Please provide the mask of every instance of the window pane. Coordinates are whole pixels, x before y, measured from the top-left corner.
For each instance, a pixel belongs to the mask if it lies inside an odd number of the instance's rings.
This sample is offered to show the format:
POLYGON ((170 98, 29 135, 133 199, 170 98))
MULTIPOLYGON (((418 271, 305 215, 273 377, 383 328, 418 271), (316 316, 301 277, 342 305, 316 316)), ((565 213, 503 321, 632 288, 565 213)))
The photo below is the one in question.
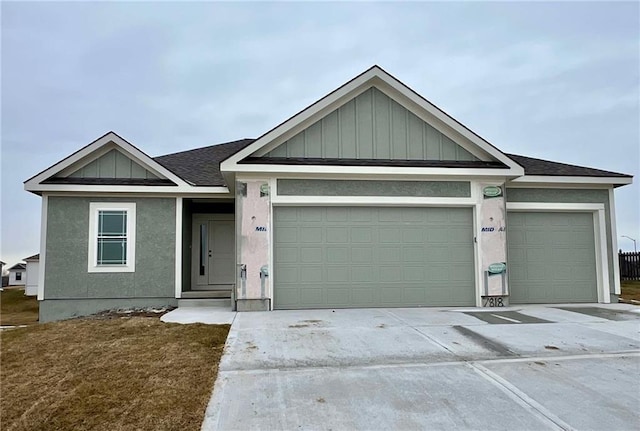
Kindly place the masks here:
POLYGON ((126 218, 127 216, 126 211, 99 211, 99 223, 98 236, 126 236, 126 218))
POLYGON ((126 249, 127 241, 126 239, 104 238, 98 238, 97 263, 99 265, 121 265, 126 264, 126 249))

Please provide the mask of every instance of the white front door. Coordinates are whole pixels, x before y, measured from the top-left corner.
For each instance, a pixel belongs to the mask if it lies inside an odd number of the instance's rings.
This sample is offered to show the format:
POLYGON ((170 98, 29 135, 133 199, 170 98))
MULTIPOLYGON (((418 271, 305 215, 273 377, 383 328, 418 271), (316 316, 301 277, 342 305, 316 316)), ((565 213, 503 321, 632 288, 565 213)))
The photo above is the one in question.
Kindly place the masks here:
POLYGON ((219 288, 227 289, 235 283, 235 227, 234 216, 229 214, 194 214, 193 219, 192 250, 192 290, 209 290, 219 288))

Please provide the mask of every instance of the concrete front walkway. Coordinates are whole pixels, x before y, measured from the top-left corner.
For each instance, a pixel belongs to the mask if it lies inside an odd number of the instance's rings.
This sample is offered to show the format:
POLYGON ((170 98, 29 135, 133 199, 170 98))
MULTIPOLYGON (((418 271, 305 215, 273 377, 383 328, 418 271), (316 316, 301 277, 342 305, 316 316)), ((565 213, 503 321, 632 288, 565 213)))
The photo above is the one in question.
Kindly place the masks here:
POLYGON ((232 326, 214 390, 203 425, 203 430, 402 429, 534 430, 545 429, 640 429, 640 315, 636 307, 621 304, 575 307, 528 306, 508 309, 376 309, 283 311, 259 313, 238 313, 232 326))

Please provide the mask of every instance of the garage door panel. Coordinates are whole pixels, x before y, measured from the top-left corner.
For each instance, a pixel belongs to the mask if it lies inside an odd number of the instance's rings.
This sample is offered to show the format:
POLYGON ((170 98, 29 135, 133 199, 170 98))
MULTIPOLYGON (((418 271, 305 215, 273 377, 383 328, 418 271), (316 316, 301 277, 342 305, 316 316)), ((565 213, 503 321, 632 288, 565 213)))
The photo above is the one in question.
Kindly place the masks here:
POLYGON ((372 263, 374 259, 373 254, 373 249, 369 247, 355 247, 351 249, 351 262, 358 263, 372 263))
POLYGON ((325 229, 326 235, 326 243, 345 244, 349 244, 349 229, 346 227, 329 227, 325 229))
POLYGON ((364 243, 371 244, 373 241, 373 233, 371 227, 351 227, 350 238, 352 243, 364 243))
POLYGON ((402 273, 401 269, 397 266, 380 266, 380 281, 387 283, 402 280, 402 273))
POLYGON ((510 212, 508 216, 507 240, 508 244, 508 272, 510 291, 510 302, 519 303, 597 302, 597 289, 595 265, 595 243, 593 227, 593 217, 591 213, 568 212, 532 212, 528 213, 510 212))
POLYGON ((300 212, 287 208, 275 207, 274 212, 275 265, 274 278, 274 304, 276 308, 367 307, 377 306, 456 305, 475 305, 472 212, 470 208, 446 208, 306 207, 300 212), (297 262, 292 262, 294 250, 298 253, 297 262), (316 223, 307 223, 313 213, 316 223), (294 238, 298 240, 297 248, 293 244, 294 238), (280 238, 288 242, 281 245, 280 238), (302 233, 309 229, 309 236, 302 233), (281 209, 287 215, 281 216, 281 209), (284 229, 285 234, 277 234, 284 229))
POLYGON ((342 263, 350 261, 349 260, 350 249, 346 247, 344 247, 326 246, 326 262, 331 263, 342 263))
POLYGON ((277 244, 287 244, 289 243, 294 244, 298 243, 298 227, 285 227, 281 229, 278 229, 275 233, 275 240, 277 244))
POLYGON ((298 258, 298 247, 279 247, 276 256, 278 256, 274 259, 274 263, 278 264, 283 263, 293 263, 297 262, 298 258))
POLYGON ((326 281, 331 282, 350 282, 350 268, 347 266, 341 266, 329 265, 325 267, 327 276, 326 281))
MULTIPOLYGON (((326 212, 326 220, 330 222, 346 222, 348 219, 348 209, 346 208, 334 207, 330 207, 325 210, 326 212)), ((310 211, 314 211, 321 220, 322 218, 322 213, 318 212, 316 208, 306 208, 310 211)))
POLYGON ((351 281, 356 282, 373 282, 375 278, 375 271, 370 267, 360 267, 354 266, 351 271, 352 271, 351 281))
POLYGON ((396 262, 401 262, 402 249, 399 247, 394 247, 382 246, 377 250, 380 262, 385 262, 389 263, 396 262))
POLYGON ((321 247, 301 247, 299 250, 299 256, 300 262, 305 263, 323 263, 323 251, 321 247))

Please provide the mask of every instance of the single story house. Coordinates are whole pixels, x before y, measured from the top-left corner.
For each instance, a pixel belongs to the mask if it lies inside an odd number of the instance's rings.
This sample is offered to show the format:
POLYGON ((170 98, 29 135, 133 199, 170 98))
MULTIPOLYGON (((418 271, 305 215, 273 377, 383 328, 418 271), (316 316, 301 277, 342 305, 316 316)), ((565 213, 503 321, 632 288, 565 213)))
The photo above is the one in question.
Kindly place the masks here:
POLYGON ((42 322, 116 308, 176 305, 180 298, 228 296, 237 311, 358 307, 493 306, 528 303, 608 303, 619 296, 614 188, 632 183, 630 175, 504 153, 376 65, 254 140, 245 139, 152 158, 112 131, 24 182, 26 190, 43 197, 38 297, 42 322))
POLYGON ((26 263, 26 274, 25 295, 30 296, 36 296, 38 291, 39 264, 39 254, 35 254, 37 255, 30 256, 24 259, 26 263))
POLYGON ((9 273, 9 281, 8 286, 18 286, 25 285, 26 281, 26 263, 17 263, 8 269, 9 273))

